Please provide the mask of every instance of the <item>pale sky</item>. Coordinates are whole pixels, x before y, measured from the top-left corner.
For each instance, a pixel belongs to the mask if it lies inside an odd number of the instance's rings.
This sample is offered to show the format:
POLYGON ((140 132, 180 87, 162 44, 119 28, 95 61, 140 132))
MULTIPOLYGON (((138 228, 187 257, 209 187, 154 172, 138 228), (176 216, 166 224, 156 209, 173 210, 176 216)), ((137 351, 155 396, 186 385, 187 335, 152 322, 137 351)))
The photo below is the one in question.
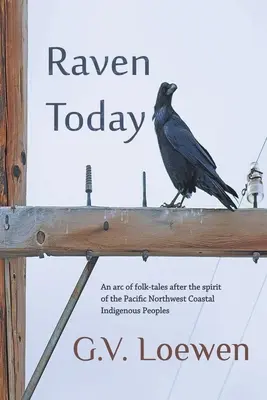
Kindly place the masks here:
MULTIPOLYGON (((196 137, 211 153, 221 177, 240 194, 244 186, 251 162, 255 161, 267 133, 266 110, 267 77, 266 28, 267 4, 262 0, 249 1, 175 0, 137 0, 133 2, 101 0, 95 2, 59 0, 29 1, 29 81, 28 172, 27 205, 77 206, 86 204, 84 185, 85 164, 91 164, 93 169, 93 204, 98 206, 131 207, 140 206, 142 201, 142 171, 147 170, 148 206, 157 206, 174 198, 175 190, 163 166, 151 118, 158 88, 162 81, 174 82, 179 86, 173 97, 173 106, 189 126, 196 137), (75 56, 87 56, 89 75, 64 76, 57 70, 53 76, 48 75, 48 47, 64 47, 68 56, 63 64, 70 70, 75 56), (68 131, 63 124, 66 113, 77 111, 86 119, 90 113, 98 111, 102 98, 105 103, 105 131, 90 131, 86 125, 79 131, 68 131), (128 59, 130 72, 132 56, 146 56, 149 60, 149 75, 144 75, 141 62, 137 75, 125 74, 118 77, 112 73, 111 62, 117 55, 128 59), (124 112, 126 131, 109 131, 112 112, 124 112), (68 103, 60 110, 59 131, 53 131, 53 109, 44 104, 50 102, 68 103), (127 145, 122 142, 135 133, 129 112, 139 120, 145 112, 143 125, 134 141, 127 145), (97 75, 90 57, 94 57, 101 66, 107 55, 110 59, 101 77, 97 75)), ((100 313, 103 283, 126 285, 132 282, 145 282, 151 284, 210 284, 218 259, 212 258, 149 258, 145 264, 140 257, 116 258, 100 258, 33 397, 34 400, 61 399, 126 400, 193 400, 197 398, 208 400, 264 400, 266 396, 266 371, 267 353, 264 345, 267 333, 267 316, 266 312, 267 286, 264 287, 243 339, 249 348, 249 361, 236 361, 220 398, 221 389, 232 361, 197 361, 193 358, 184 362, 174 385, 174 379, 180 364, 177 360, 145 362, 138 359, 138 336, 145 337, 148 351, 154 353, 159 344, 202 343, 208 345, 239 342, 267 271, 267 261, 262 259, 256 266, 251 259, 222 259, 212 282, 222 285, 215 302, 204 306, 192 338, 189 337, 201 307, 199 303, 164 304, 171 313, 160 315, 105 315, 100 313), (123 336, 123 349, 119 358, 112 361, 104 357, 103 361, 82 362, 73 355, 74 341, 81 336, 93 337, 100 355, 101 336, 107 337, 114 348, 123 336), (122 355, 128 355, 127 363, 121 360, 122 355)), ((31 375, 86 262, 83 258, 51 258, 27 260, 27 381, 31 375)), ((199 191, 185 202, 186 207, 203 208, 223 207, 215 198, 199 191)), ((260 167, 266 176, 266 147, 260 159, 260 167)), ((251 207, 245 197, 241 207, 251 207)), ((87 346, 82 345, 81 352, 86 356, 87 346)), ((259 206, 266 207, 267 196, 259 206)))

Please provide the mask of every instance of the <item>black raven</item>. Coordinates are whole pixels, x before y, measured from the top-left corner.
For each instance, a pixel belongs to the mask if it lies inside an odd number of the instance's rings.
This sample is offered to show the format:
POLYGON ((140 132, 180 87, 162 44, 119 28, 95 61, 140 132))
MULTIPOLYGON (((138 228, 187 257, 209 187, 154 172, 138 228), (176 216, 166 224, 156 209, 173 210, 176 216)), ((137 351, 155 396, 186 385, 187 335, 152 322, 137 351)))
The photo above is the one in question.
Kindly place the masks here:
POLYGON ((193 192, 198 188, 215 197, 226 207, 233 212, 237 207, 230 197, 225 193, 227 192, 238 198, 237 193, 220 178, 216 171, 216 164, 208 152, 196 139, 186 124, 175 111, 172 106, 172 97, 177 88, 176 84, 169 84, 165 82, 160 85, 155 105, 153 118, 160 150, 165 167, 173 184, 178 192, 174 199, 168 204, 164 203, 163 206, 168 207, 181 207, 185 198, 190 198, 193 192), (182 202, 175 204, 175 203, 180 193, 182 196, 182 202))

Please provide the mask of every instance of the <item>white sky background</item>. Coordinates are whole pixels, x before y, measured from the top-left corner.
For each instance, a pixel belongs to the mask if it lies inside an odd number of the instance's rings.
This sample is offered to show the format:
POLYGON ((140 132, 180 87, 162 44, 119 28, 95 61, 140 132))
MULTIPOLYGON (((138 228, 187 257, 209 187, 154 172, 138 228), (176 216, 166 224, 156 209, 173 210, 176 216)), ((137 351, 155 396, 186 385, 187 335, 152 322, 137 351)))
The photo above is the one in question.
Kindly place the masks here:
MULTIPOLYGON (((266 44, 267 34, 266 20, 267 8, 263 1, 165 0, 103 1, 29 0, 29 123, 28 146, 28 205, 85 205, 84 180, 85 164, 93 166, 93 204, 107 206, 141 206, 141 172, 147 170, 149 206, 158 206, 175 195, 175 190, 164 169, 151 119, 157 90, 162 81, 177 82, 178 89, 174 96, 174 107, 215 160, 220 176, 240 193, 244 185, 250 164, 257 156, 267 132, 266 112, 267 70, 266 44), (146 113, 145 122, 135 140, 128 145, 122 143, 134 133, 130 124, 126 132, 92 132, 86 128, 73 133, 61 127, 58 133, 53 131, 52 110, 45 106, 46 102, 68 102, 67 111, 78 111, 85 115, 98 109, 100 99, 105 99, 107 123, 110 113, 116 111, 146 113), (108 66, 102 77, 93 73, 88 76, 48 76, 48 46, 63 46, 69 55, 69 67, 73 56, 96 56, 101 62, 107 54, 110 58, 120 55, 127 57, 146 55, 150 61, 150 75, 114 76, 108 66)), ((100 284, 126 284, 132 282, 196 284, 209 284, 218 259, 168 258, 149 258, 146 264, 139 258, 102 258, 98 263, 33 397, 34 400, 67 399, 167 400, 179 363, 176 359, 165 362, 142 362, 138 360, 138 336, 145 337, 151 351, 164 341, 171 344, 187 343, 201 305, 189 303, 171 306, 171 314, 162 316, 100 315, 100 284), (92 336, 98 345, 100 335, 109 338, 113 345, 124 336, 124 354, 129 360, 80 362, 73 355, 73 343, 80 336, 92 336)), ((86 262, 83 258, 27 259, 27 381, 31 375, 86 262)), ((191 343, 238 343, 267 270, 267 260, 262 260, 256 265, 249 259, 222 259, 214 280, 224 288, 216 297, 216 303, 205 305, 191 343)), ((243 341, 250 347, 250 362, 236 362, 220 400, 262 400, 266 398, 266 373, 267 352, 264 344, 267 333, 267 288, 265 286, 243 341)), ((198 362, 194 360, 184 362, 170 400, 216 399, 231 363, 218 361, 198 362)), ((216 199, 199 190, 185 206, 201 208, 222 207, 216 199)), ((259 164, 266 175, 267 171, 265 148, 259 164)), ((242 207, 250 207, 245 198, 242 207)), ((267 196, 260 206, 266 207, 267 196)))

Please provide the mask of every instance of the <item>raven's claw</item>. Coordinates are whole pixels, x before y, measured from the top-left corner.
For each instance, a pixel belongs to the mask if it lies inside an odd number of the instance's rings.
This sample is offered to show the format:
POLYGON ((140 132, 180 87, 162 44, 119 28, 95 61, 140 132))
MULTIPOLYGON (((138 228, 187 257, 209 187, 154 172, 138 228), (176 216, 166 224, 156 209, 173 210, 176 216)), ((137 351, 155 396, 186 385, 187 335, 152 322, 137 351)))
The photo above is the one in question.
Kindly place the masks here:
POLYGON ((170 208, 174 207, 174 203, 167 204, 165 201, 160 207, 163 207, 170 208))
POLYGON ((182 202, 179 202, 177 203, 172 207, 177 208, 185 208, 185 206, 182 206, 182 202))

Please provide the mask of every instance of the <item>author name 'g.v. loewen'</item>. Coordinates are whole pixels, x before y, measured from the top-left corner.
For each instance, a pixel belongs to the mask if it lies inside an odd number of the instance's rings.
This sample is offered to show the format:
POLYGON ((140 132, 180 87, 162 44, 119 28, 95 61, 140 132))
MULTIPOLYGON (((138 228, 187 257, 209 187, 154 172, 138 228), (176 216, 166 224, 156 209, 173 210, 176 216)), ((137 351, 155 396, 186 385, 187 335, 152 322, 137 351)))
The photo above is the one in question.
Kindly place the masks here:
MULTIPOLYGON (((157 361, 155 360, 167 361, 171 359, 176 359, 180 361, 186 361, 189 357, 197 359, 195 361, 217 359, 221 361, 226 361, 231 358, 235 360, 244 359, 246 362, 249 358, 249 350, 247 344, 228 344, 224 343, 217 345, 214 344, 206 345, 202 343, 194 344, 193 343, 187 344, 182 343, 172 346, 166 343, 162 343, 154 347, 154 351, 150 349, 153 348, 147 339, 146 340, 142 337, 138 337, 136 344, 136 355, 140 361, 157 361), (150 353, 147 349, 149 343, 150 353)), ((73 350, 75 355, 79 360, 84 361, 99 360, 97 361, 108 360, 120 360, 127 361, 127 349, 126 340, 122 336, 116 344, 112 343, 106 337, 101 337, 101 346, 98 348, 95 347, 95 343, 93 339, 89 337, 84 336, 79 338, 75 341, 73 350)))

